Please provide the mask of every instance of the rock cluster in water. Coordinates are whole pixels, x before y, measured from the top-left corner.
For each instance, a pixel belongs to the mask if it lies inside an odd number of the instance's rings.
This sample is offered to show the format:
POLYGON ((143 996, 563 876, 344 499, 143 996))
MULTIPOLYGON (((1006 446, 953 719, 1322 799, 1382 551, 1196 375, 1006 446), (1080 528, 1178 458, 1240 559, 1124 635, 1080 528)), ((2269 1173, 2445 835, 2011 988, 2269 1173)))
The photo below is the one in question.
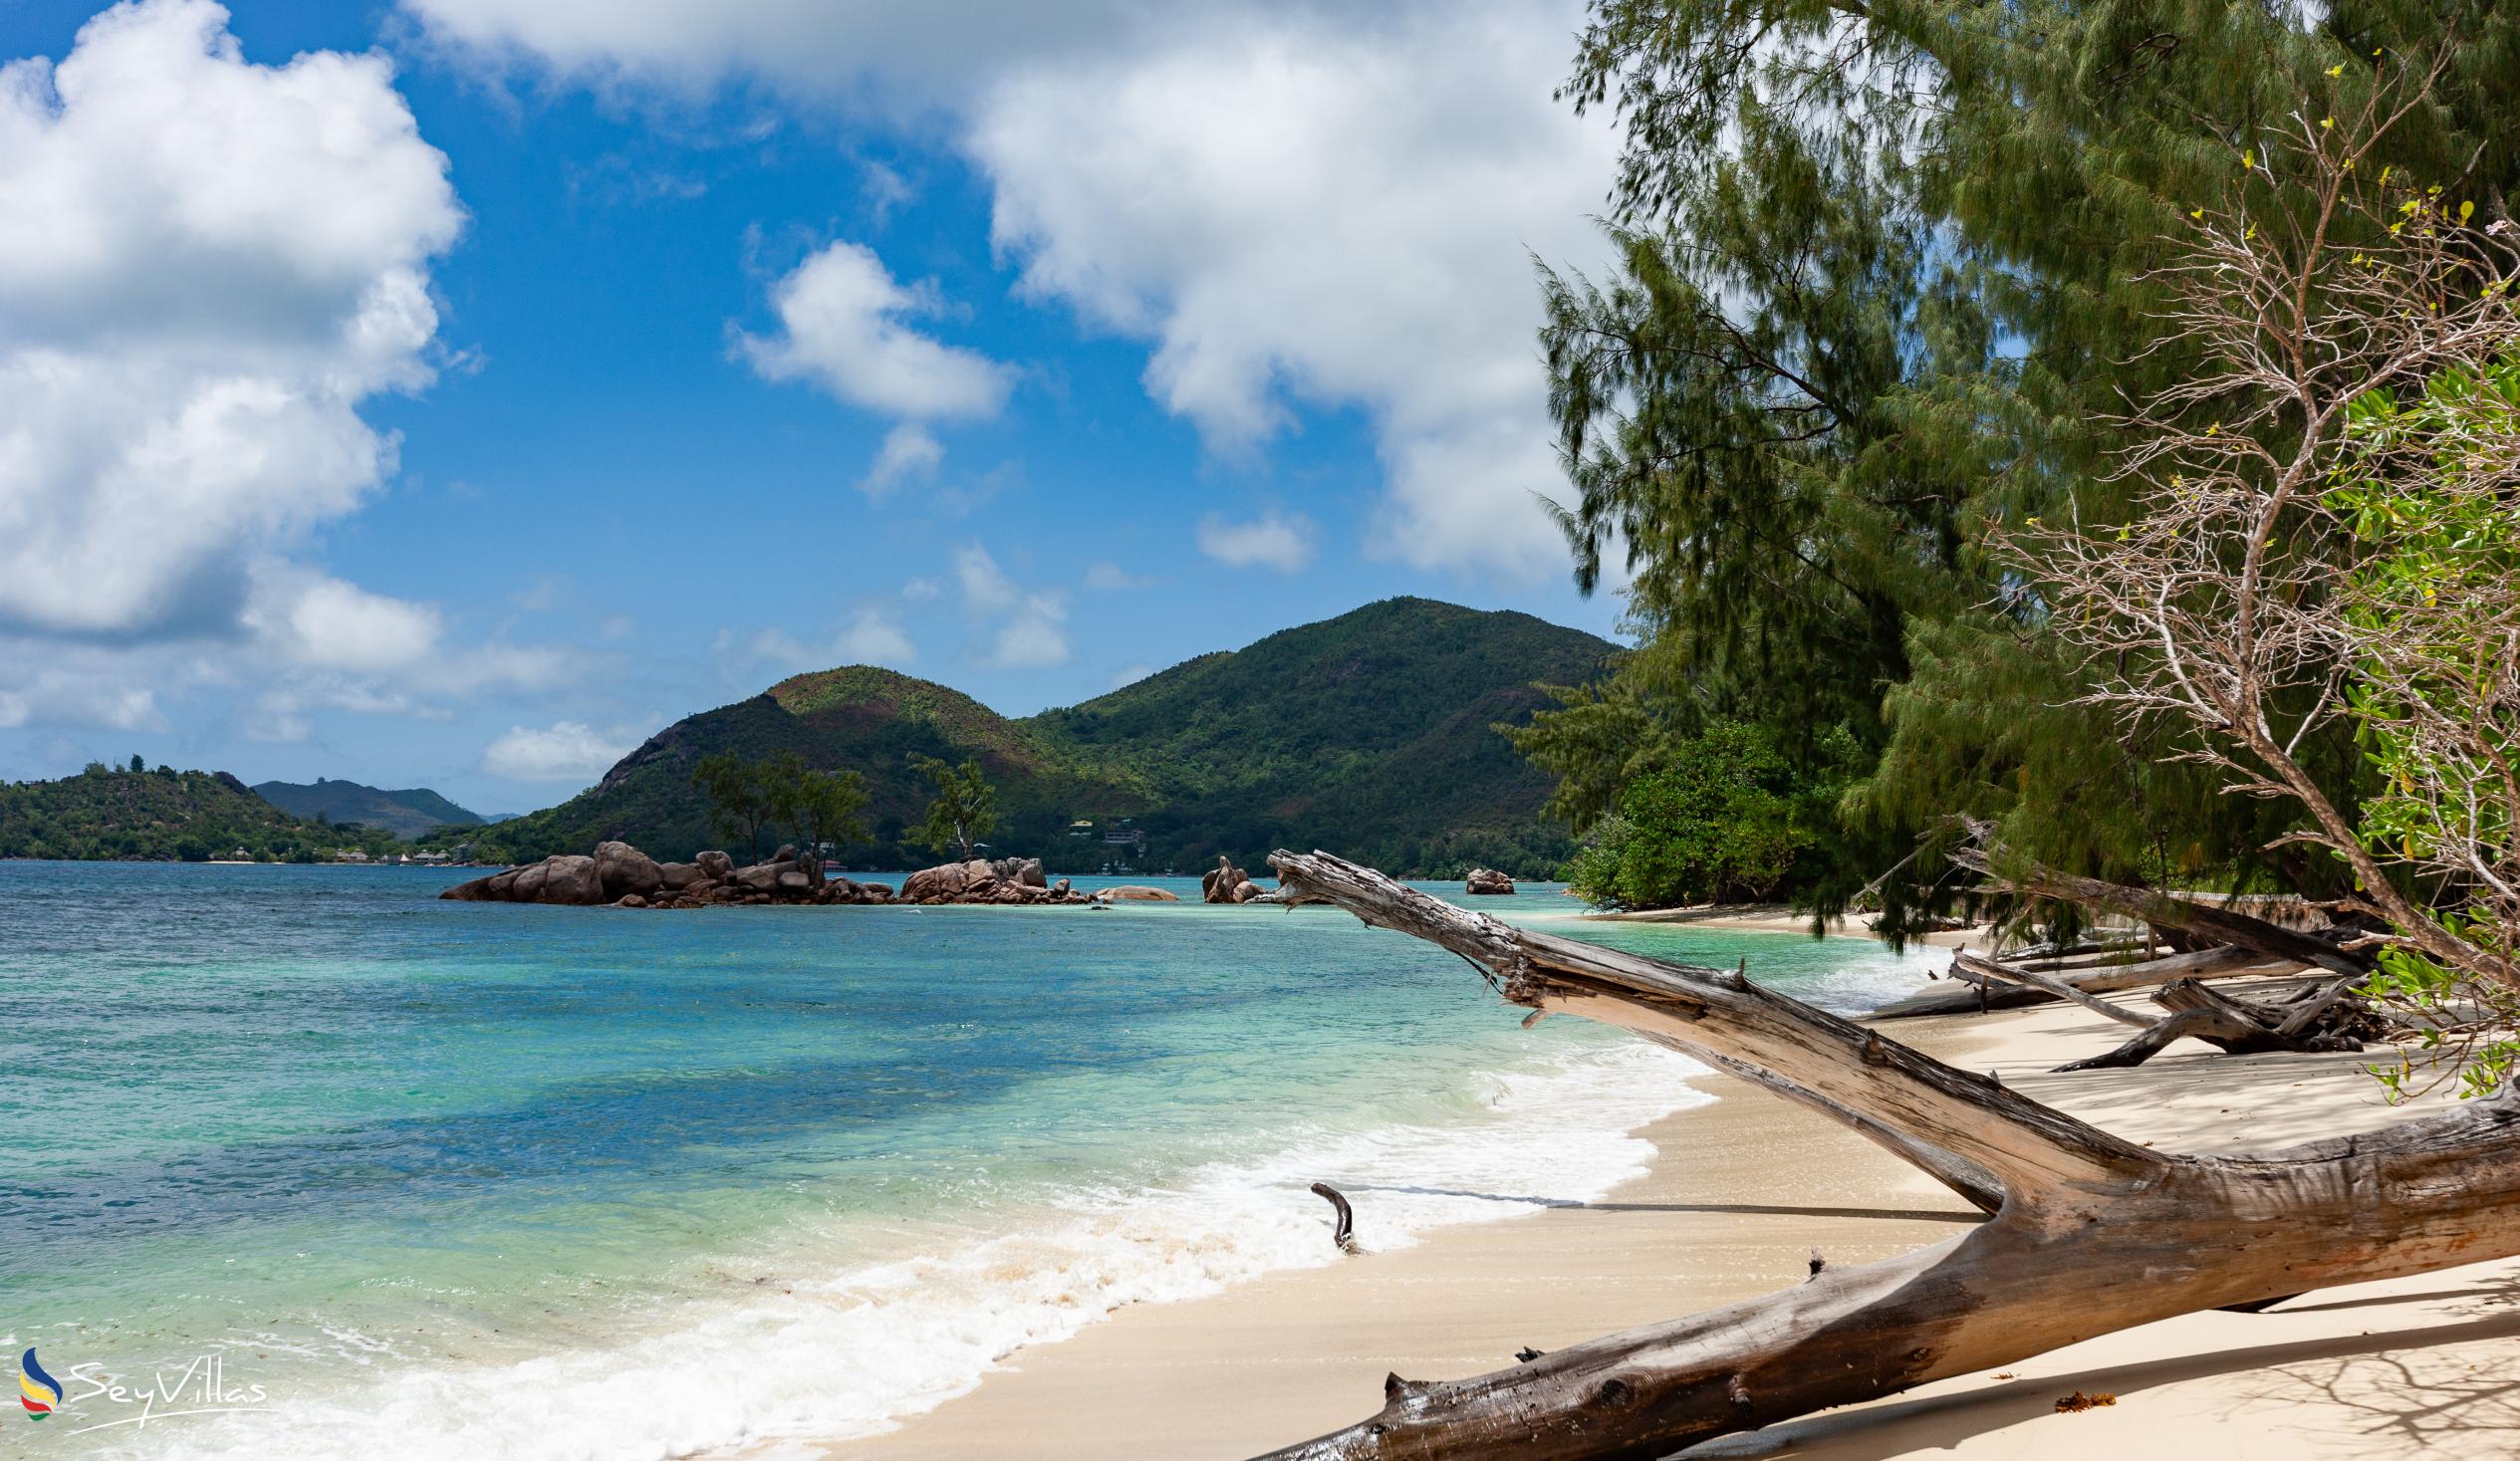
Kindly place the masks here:
POLYGON ((912 903, 1054 903, 1086 901, 1064 879, 1048 884, 1040 859, 1010 858, 950 863, 911 874, 897 893, 891 885, 826 875, 820 862, 784 846, 767 860, 739 867, 723 851, 702 852, 689 862, 658 862, 624 842, 600 844, 593 854, 557 855, 447 888, 439 895, 444 899, 618 906, 631 908, 694 908, 724 905, 912 903))
POLYGON ((1516 885, 1509 875, 1497 870, 1484 868, 1472 869, 1467 875, 1466 891, 1471 894, 1492 895, 1515 894, 1516 885))
POLYGON ((1072 890, 1068 878, 1048 883, 1041 858, 976 859, 939 865, 911 873, 902 884, 897 900, 917 904, 958 903, 1022 904, 1041 903, 1082 903, 1088 899, 1072 890))
POLYGON ((1252 880, 1249 875, 1226 856, 1220 855, 1217 867, 1202 875, 1202 890, 1206 903, 1240 904, 1262 895, 1265 890, 1252 880))

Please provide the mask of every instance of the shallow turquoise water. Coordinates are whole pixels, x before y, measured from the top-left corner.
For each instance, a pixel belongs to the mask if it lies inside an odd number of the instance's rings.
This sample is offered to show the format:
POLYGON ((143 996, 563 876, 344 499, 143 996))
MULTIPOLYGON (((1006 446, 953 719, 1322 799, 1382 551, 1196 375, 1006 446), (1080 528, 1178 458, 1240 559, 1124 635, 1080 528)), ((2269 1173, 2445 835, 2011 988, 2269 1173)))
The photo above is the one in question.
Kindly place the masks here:
MULTIPOLYGON (((1427 1227, 1601 1195, 1646 1154, 1626 1130, 1688 1099, 1678 1059, 1572 1020, 1525 1032, 1457 959, 1332 911, 1202 907, 743 909, 659 915, 435 901, 453 874, 401 869, 0 863, 0 1338, 56 1372, 146 1379, 216 1353, 231 1387, 261 1386, 251 1411, 103 1427, 126 1411, 94 1396, 46 1422, 41 1454, 374 1455, 380 1425, 402 1455, 617 1456, 687 1454, 782 1435, 846 1434, 954 1393, 1012 1344, 1053 1339, 1125 1302, 1182 1297, 1327 1254, 1311 1178, 1338 1180, 1358 1196, 1368 1243, 1402 1244, 1427 1227)), ((1914 979, 1896 958, 1867 943, 1630 925, 1556 924, 1558 931, 1727 967, 1843 1008, 1914 979)), ((1567 910, 1552 888, 1478 905, 1513 918, 1567 910)))

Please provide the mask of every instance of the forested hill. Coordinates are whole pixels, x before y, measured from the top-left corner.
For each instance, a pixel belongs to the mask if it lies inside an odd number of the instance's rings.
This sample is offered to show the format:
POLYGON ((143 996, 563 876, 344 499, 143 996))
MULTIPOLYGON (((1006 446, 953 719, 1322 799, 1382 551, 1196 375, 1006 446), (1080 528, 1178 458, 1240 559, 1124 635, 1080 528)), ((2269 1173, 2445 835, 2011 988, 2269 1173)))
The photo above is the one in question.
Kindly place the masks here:
POLYGON ((0 857, 202 860, 234 856, 241 850, 248 857, 272 860, 312 860, 356 848, 377 856, 394 848, 390 833, 323 827, 280 810, 225 772, 117 769, 96 762, 81 775, 55 781, 0 785, 0 857))
POLYGON ((274 806, 299 818, 381 829, 403 839, 415 839, 436 828, 481 826, 488 820, 427 789, 382 790, 349 781, 319 780, 314 784, 297 784, 275 781, 255 785, 252 790, 274 806))
POLYGON ((1533 686, 1594 677, 1616 646, 1596 636, 1514 612, 1480 611, 1419 599, 1395 599, 1195 659, 1075 707, 1010 720, 947 686, 862 665, 796 676, 751 699, 677 721, 623 760, 596 787, 559 807, 502 825, 474 841, 521 856, 582 850, 616 837, 671 858, 722 843, 690 778, 699 757, 724 750, 753 759, 792 749, 817 768, 860 771, 869 782, 871 845, 851 850, 852 861, 898 862, 903 826, 918 821, 929 791, 907 766, 911 754, 980 761, 997 787, 1002 824, 990 841, 999 852, 1043 855, 1057 870, 1091 870, 1108 856, 1102 836, 1124 817, 1148 839, 1138 868, 1195 867, 1224 852, 1251 866, 1274 846, 1322 847, 1397 869, 1449 875, 1480 862, 1535 876, 1550 871, 1569 850, 1564 833, 1539 821, 1552 781, 1523 762, 1493 725, 1523 723, 1549 700, 1533 686))

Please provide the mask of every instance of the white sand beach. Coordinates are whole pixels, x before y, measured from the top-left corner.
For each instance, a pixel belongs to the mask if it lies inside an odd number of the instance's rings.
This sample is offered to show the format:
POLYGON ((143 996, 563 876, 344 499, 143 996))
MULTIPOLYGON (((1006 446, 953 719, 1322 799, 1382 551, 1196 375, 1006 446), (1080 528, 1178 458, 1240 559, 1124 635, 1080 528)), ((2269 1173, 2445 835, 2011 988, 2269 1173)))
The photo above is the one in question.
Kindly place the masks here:
MULTIPOLYGON (((1417 1246, 1262 1280, 1203 1301, 1132 1309, 1064 1343, 1014 1353, 975 1389, 883 1436, 830 1447, 832 1461, 940 1461, 944 1458, 1241 1457, 1329 1430, 1378 1409, 1385 1374, 1455 1378, 1510 1364, 1514 1354, 1756 1295, 1800 1281, 1814 1248, 1836 1265, 1870 1262, 1945 1238, 1975 1215, 1945 1191, 1850 1132, 1725 1078, 1704 1078, 1719 1099, 1672 1115, 1645 1131, 1658 1152, 1649 1173, 1598 1202, 1437 1231, 1417 1246)), ((2520 1260, 2300 1297, 2265 1314, 2199 1314, 2090 1340, 1999 1372, 1947 1379, 1896 1397, 1704 1444, 1691 1457, 2114 1458, 2166 1442, 2193 1456, 2259 1458, 2482 1457, 2520 1453, 2520 1260), (2117 1396, 2107 1407, 2058 1414, 2054 1401, 2078 1390, 2117 1396)), ((2055 1075, 2048 1068, 2116 1043, 2117 1028, 2081 1010, 2046 1009, 1894 1025, 1892 1034, 2142 1142, 2200 1152, 2266 1147, 2399 1120, 2354 1056, 2227 1058, 2190 1045, 2137 1070, 2055 1075)), ((1360 1236, 1373 1244, 1373 1203, 1360 1197, 1360 1236)))

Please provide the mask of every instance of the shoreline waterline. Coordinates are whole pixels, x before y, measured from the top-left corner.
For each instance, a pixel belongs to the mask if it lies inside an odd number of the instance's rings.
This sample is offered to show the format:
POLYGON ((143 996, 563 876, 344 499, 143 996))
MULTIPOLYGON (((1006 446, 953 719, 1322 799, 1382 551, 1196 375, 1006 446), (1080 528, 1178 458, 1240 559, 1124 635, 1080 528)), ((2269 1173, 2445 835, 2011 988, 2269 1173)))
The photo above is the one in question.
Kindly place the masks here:
MULTIPOLYGON (((1131 1311, 1063 1344, 1018 1353, 974 1391, 884 1436, 777 1452, 778 1461, 1082 1461, 1120 1453, 1224 1461, 1296 1444, 1371 1416, 1381 1405, 1384 1375, 1447 1381, 1508 1367, 1523 1347, 1547 1350, 1793 1288, 1816 1251, 1835 1269, 1879 1261, 1958 1237, 1984 1218, 1952 1194, 1849 1129, 1731 1078, 1690 1077, 1718 1099, 1677 1111, 1638 1132, 1657 1149, 1646 1170, 1600 1201, 1436 1233, 1407 1251, 1268 1278, 1200 1302, 1131 1311)), ((2424 1461, 2444 1455, 2500 1454, 2520 1422, 2508 1395, 2520 1372, 2520 1258, 2319 1293, 2257 1314, 2199 1313, 2094 1339, 1985 1372, 1939 1378, 1908 1392, 1706 1442, 1680 1453, 1696 1459, 2101 1461, 2166 1445, 2240 1461, 2424 1461), (2118 1395, 2117 1406, 2062 1415, 2054 1402, 2077 1391, 2118 1395)), ((2356 1053, 2232 1057, 2177 1048, 2137 1069, 2095 1077, 2052 1068, 2118 1040, 2118 1026, 2072 1006, 2052 1006, 1902 1022, 1890 1028, 1902 1042, 2160 1150, 2219 1153, 2380 1129, 2412 1114, 2387 1102, 2356 1053)), ((2418 1104, 2435 1110, 2451 1098, 2437 1091, 2418 1104)))
MULTIPOLYGON (((1562 1021, 1533 1034, 1444 954, 1326 910, 1134 906, 1070 917, 990 917, 988 909, 835 909, 829 918, 651 920, 588 909, 440 903, 399 869, 338 869, 313 883, 275 867, 0 865, 0 993, 24 1056, 0 1096, 35 1134, 25 1165, 0 1179, 0 1211, 23 1236, 1 1281, 13 1343, 129 1374, 215 1350, 238 1382, 267 1384, 275 1410, 67 1445, 62 1455, 337 1455, 388 1426, 407 1455, 665 1456, 873 1430, 967 1390, 995 1364, 1132 1312, 1337 1262, 1315 1179, 1351 1189, 1369 1249, 1396 1253, 1434 1231, 1601 1197, 1650 1155, 1632 1131, 1700 1096, 1674 1055, 1562 1021), (532 1406, 481 1407, 484 1393, 534 1395, 532 1406)), ((1849 1009, 1915 977, 1911 964, 1852 944, 1629 930, 1625 945, 1727 966, 1746 954, 1795 991, 1849 1009)))

